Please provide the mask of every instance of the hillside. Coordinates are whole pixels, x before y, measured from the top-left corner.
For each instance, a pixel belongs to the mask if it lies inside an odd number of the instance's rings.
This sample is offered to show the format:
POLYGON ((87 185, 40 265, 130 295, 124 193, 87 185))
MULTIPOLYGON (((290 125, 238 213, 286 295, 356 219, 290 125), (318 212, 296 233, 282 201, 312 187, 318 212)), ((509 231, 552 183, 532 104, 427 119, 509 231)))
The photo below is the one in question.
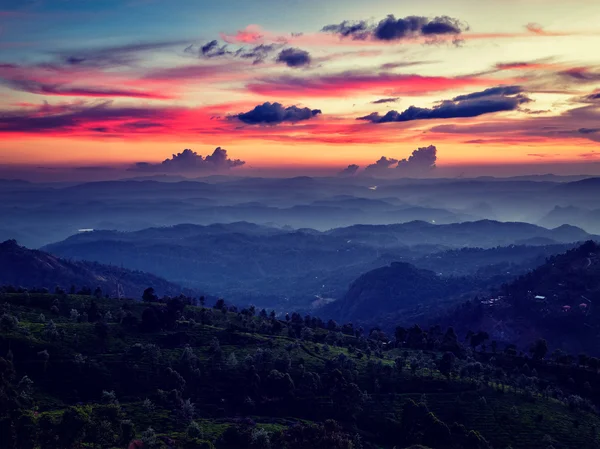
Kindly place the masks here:
POLYGON ((364 274, 354 281, 343 298, 328 306, 323 312, 327 315, 331 315, 342 321, 357 322, 365 322, 373 324, 389 320, 386 316, 398 317, 407 310, 431 305, 437 307, 448 300, 474 288, 474 283, 471 279, 461 278, 447 278, 439 276, 428 270, 419 269, 410 264, 401 262, 394 262, 389 266, 375 269, 364 274))
POLYGON ((144 290, 148 287, 153 287, 158 295, 176 295, 181 293, 183 289, 179 286, 154 275, 142 272, 125 269, 93 262, 65 260, 41 251, 28 249, 19 245, 13 239, 0 243, 0 285, 9 285, 26 288, 43 287, 51 289, 59 287, 67 292, 73 286, 78 289, 86 287, 94 291, 99 286, 103 295, 116 296, 124 296, 140 298, 144 290))
POLYGON ((463 308, 450 321, 459 320, 466 326, 477 326, 488 329, 493 338, 519 344, 525 345, 542 336, 547 339, 551 347, 574 353, 582 351, 599 356, 600 330, 600 312, 595 306, 600 303, 600 244, 590 241, 562 254, 549 257, 545 263, 502 287, 499 292, 501 298, 491 306, 463 308))
POLYGON ((145 449, 391 449, 423 445, 435 449, 547 449, 550 443, 553 447, 589 449, 598 447, 600 422, 592 403, 600 399, 597 358, 576 366, 522 357, 509 349, 493 346, 493 353, 463 347, 452 329, 399 328, 393 340, 376 330, 366 334, 359 329, 294 314, 282 321, 264 311, 233 309, 220 302, 213 308, 192 307, 192 298, 179 297, 160 304, 96 299, 85 296, 42 294, 0 294, 2 313, 0 321, 0 447, 8 449, 134 448, 145 449))

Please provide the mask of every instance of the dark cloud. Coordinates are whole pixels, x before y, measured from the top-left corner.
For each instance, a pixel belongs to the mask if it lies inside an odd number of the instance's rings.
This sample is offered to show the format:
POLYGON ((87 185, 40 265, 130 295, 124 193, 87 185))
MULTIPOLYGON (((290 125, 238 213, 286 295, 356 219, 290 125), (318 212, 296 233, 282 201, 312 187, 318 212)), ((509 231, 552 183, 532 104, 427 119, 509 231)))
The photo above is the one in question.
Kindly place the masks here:
POLYGON ((277 57, 276 62, 285 63, 289 67, 295 68, 302 67, 310 65, 311 61, 310 54, 306 51, 296 48, 288 48, 281 51, 277 57))
POLYGON ((217 40, 213 40, 203 45, 197 50, 192 46, 186 47, 185 52, 190 53, 194 53, 197 51, 198 55, 203 58, 216 58, 225 57, 246 59, 253 60, 254 64, 262 63, 267 58, 282 46, 279 44, 272 44, 268 45, 264 44, 256 45, 249 48, 243 47, 233 49, 227 44, 220 44, 217 40))
POLYGON ((241 49, 236 52, 236 55, 243 59, 250 59, 254 60, 254 64, 263 62, 268 56, 279 48, 280 48, 280 45, 274 44, 268 44, 270 45, 263 44, 255 46, 248 50, 244 49, 241 49))
POLYGON ((597 129, 600 122, 600 109, 594 104, 569 110, 555 116, 530 116, 517 120, 499 120, 480 123, 473 123, 460 125, 452 124, 437 125, 430 128, 428 132, 435 134, 456 134, 485 137, 487 139, 496 139, 500 142, 505 142, 509 138, 523 141, 527 139, 565 139, 570 138, 590 140, 596 142, 600 142, 600 132, 589 132, 597 129))
POLYGON ((406 62, 385 63, 380 66, 381 71, 382 70, 391 70, 399 68, 413 67, 413 66, 429 64, 436 62, 434 61, 404 61, 406 62))
POLYGON ((600 128, 579 128, 578 131, 579 133, 584 134, 589 134, 598 133, 600 132, 600 128))
POLYGON ((351 38, 357 40, 365 40, 369 39, 383 41, 395 41, 420 37, 431 38, 435 38, 450 35, 457 37, 463 32, 468 30, 468 26, 457 19, 446 16, 436 17, 432 19, 421 16, 410 16, 403 18, 397 18, 393 15, 389 15, 377 24, 371 24, 366 21, 344 21, 339 24, 328 25, 322 28, 323 32, 336 34, 343 38, 351 38))
POLYGON ((0 74, 0 83, 14 90, 42 95, 65 96, 100 97, 124 97, 135 98, 158 99, 167 99, 171 97, 155 92, 148 92, 129 89, 89 86, 81 86, 77 87, 66 84, 46 83, 30 79, 11 79, 3 78, 0 74))
POLYGON ((249 112, 241 113, 234 117, 247 124, 256 125, 254 124, 274 125, 286 122, 294 123, 299 121, 308 120, 321 114, 321 110, 317 109, 304 108, 300 108, 296 106, 283 107, 282 104, 276 102, 274 103, 267 102, 257 106, 249 112))
POLYGON ((226 54, 227 45, 224 45, 219 48, 219 44, 217 40, 213 40, 201 46, 200 52, 203 56, 210 57, 221 56, 226 54))
POLYGON ((520 94, 524 92, 524 89, 520 86, 499 86, 497 87, 489 88, 482 91, 458 96, 453 99, 453 101, 460 101, 476 99, 493 96, 507 96, 520 94))
POLYGON ((379 104, 394 103, 398 101, 399 99, 399 97, 394 97, 390 98, 384 98, 376 100, 371 102, 371 104, 379 104))
POLYGON ((505 86, 487 89, 483 91, 455 97, 451 100, 445 100, 431 108, 424 108, 411 106, 402 112, 392 110, 382 116, 377 113, 372 113, 366 116, 361 117, 357 119, 377 123, 400 122, 428 119, 442 119, 466 117, 473 117, 496 112, 517 110, 521 105, 532 101, 522 93, 523 89, 519 86, 505 86))
POLYGON ((86 125, 92 125, 89 129, 95 132, 109 132, 108 128, 99 125, 109 121, 130 120, 157 120, 162 119, 168 114, 169 110, 164 108, 158 109, 138 107, 113 107, 110 101, 105 102, 81 103, 53 106, 46 103, 37 108, 18 111, 0 111, 0 132, 26 132, 30 133, 45 132, 65 132, 77 130, 86 125))
POLYGON ((426 174, 436 168, 437 154, 436 146, 430 145, 431 146, 419 148, 413 151, 411 155, 406 159, 399 160, 383 156, 376 162, 367 166, 364 172, 365 174, 375 176, 420 176, 426 174))
POLYGON ((352 164, 350 165, 339 172, 338 171, 338 176, 352 176, 357 173, 357 172, 360 168, 360 166, 356 164, 352 164))
POLYGON ((600 82, 600 71, 594 70, 587 67, 576 67, 578 68, 573 68, 559 72, 557 73, 560 77, 568 79, 569 81, 581 84, 592 83, 596 83, 600 82))
POLYGON ((63 51, 54 53, 65 63, 63 64, 105 68, 136 64, 144 53, 151 51, 167 49, 177 47, 187 42, 179 39, 171 41, 160 41, 135 43, 118 46, 100 47, 63 51))
POLYGON ((167 158, 162 163, 156 164, 145 162, 139 162, 129 169, 131 171, 157 172, 177 173, 186 172, 220 172, 244 165, 246 162, 238 159, 233 160, 229 158, 225 149, 217 146, 213 153, 204 157, 189 149, 185 149, 182 153, 173 154, 171 158, 167 158))
POLYGON ((344 21, 339 24, 330 24, 323 27, 321 31, 340 35, 342 37, 350 37, 354 39, 365 40, 372 34, 372 26, 367 21, 361 20, 363 21, 344 21))

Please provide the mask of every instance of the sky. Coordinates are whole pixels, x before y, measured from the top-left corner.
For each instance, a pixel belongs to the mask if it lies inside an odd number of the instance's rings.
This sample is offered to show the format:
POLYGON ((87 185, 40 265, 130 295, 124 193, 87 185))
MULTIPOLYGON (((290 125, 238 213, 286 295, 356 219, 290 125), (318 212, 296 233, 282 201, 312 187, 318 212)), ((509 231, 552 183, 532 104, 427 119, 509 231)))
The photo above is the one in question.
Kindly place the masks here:
POLYGON ((25 177, 48 176, 89 179, 158 174, 201 175, 219 173, 272 175, 301 174, 371 175, 376 176, 522 175, 527 173, 600 174, 600 29, 600 3, 596 0, 370 0, 221 0, 217 3, 193 0, 1 0, 0 5, 0 176, 25 177))

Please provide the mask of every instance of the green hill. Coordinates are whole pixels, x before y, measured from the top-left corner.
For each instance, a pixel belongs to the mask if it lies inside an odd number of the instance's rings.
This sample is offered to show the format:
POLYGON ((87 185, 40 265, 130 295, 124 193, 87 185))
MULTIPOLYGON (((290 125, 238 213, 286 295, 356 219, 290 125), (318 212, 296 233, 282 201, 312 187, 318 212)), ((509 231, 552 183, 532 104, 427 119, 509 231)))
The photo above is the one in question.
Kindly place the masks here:
POLYGON ((1 293, 0 344, 0 448, 236 448, 337 448, 341 449, 398 448, 421 444, 435 449, 482 448, 545 449, 549 446, 568 448, 598 448, 600 421, 589 398, 596 400, 600 384, 595 361, 576 366, 523 358, 509 351, 477 352, 462 346, 452 330, 410 328, 397 330, 394 341, 375 329, 367 335, 361 329, 294 314, 281 321, 265 311, 238 310, 219 301, 214 309, 192 306, 192 300, 183 296, 154 302, 121 301, 63 294, 1 293))

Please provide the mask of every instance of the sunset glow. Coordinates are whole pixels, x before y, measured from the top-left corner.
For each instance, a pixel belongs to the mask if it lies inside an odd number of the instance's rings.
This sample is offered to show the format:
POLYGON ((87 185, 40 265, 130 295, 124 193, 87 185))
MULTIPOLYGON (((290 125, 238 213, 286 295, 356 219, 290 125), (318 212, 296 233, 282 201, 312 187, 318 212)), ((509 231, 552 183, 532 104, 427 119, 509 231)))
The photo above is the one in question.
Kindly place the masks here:
POLYGON ((427 0, 420 2, 333 0, 329 2, 284 0, 256 2, 225 0, 208 8, 201 2, 187 0, 173 1, 111 0, 99 2, 7 1, 0 8, 0 163, 3 169, 30 167, 70 170, 89 167, 127 171, 140 162, 156 164, 188 148, 206 157, 218 147, 226 148, 225 159, 246 163, 214 165, 214 172, 273 173, 290 169, 332 174, 353 163, 364 167, 382 158, 407 159, 416 148, 436 145, 438 174, 464 170, 471 173, 511 173, 494 167, 520 166, 532 171, 600 173, 600 66, 596 50, 600 45, 600 3, 593 0, 491 0, 486 2, 427 0))

